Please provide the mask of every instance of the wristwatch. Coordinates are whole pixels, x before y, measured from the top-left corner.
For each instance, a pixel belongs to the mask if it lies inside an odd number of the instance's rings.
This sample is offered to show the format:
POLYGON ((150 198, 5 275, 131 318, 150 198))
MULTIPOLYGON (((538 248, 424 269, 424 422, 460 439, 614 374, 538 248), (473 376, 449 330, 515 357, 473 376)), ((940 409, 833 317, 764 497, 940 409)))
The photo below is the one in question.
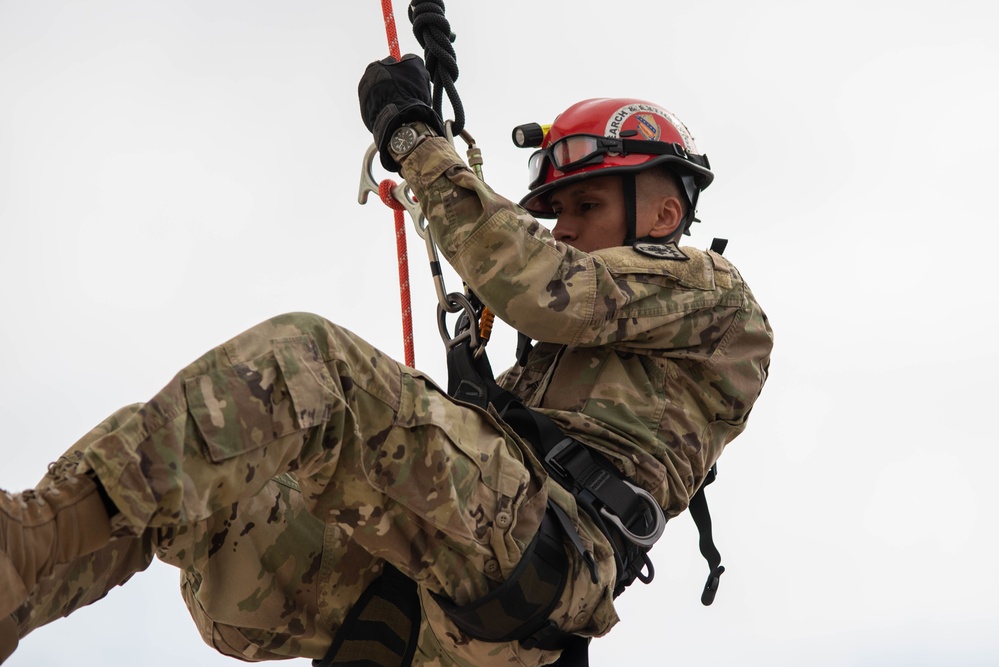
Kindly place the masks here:
POLYGON ((415 122, 402 125, 392 133, 388 146, 389 152, 394 159, 399 161, 413 151, 424 138, 436 135, 425 123, 419 122, 415 122))

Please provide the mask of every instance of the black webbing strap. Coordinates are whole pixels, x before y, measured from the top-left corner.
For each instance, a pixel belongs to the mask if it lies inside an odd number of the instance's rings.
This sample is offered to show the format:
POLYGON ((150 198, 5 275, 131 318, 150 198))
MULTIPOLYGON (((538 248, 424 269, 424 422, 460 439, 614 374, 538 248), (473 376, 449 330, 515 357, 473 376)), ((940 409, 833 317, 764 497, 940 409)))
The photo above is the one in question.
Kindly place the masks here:
POLYGON ((332 645, 322 660, 313 660, 312 667, 410 667, 415 650, 422 616, 416 583, 386 562, 382 575, 368 586, 354 605, 334 637, 332 645))
POLYGON ((621 517, 635 517, 645 509, 641 500, 620 478, 609 462, 604 461, 598 462, 595 454, 576 440, 564 436, 549 450, 544 452, 544 460, 563 485, 568 487, 575 495, 590 494, 585 500, 598 499, 613 515, 621 517))
MULTIPOLYGON (((646 583, 651 582, 654 572, 646 553, 660 533, 665 520, 660 509, 647 493, 628 483, 610 462, 578 441, 565 435, 555 422, 542 413, 525 407, 519 398, 496 383, 486 353, 475 357, 467 339, 462 340, 457 337, 447 352, 448 376, 448 393, 455 398, 483 407, 491 404, 501 415, 505 423, 534 447, 549 474, 576 497, 577 505, 590 516, 612 543, 617 565, 618 579, 615 586, 615 594, 619 594, 637 578, 646 583), (639 546, 634 543, 634 536, 652 537, 648 544, 639 546)), ((595 579, 595 565, 592 555, 585 551, 580 552, 595 579)))
POLYGON ((636 242, 637 238, 637 180, 634 173, 627 173, 622 176, 623 191, 626 221, 626 236, 622 245, 626 246, 630 246, 636 242))
POLYGON ((551 650, 563 647, 567 635, 559 630, 556 624, 548 618, 557 604, 566 583, 568 571, 568 561, 562 542, 562 531, 551 512, 546 512, 537 533, 514 570, 506 580, 484 596, 460 607, 444 596, 431 592, 432 596, 451 620, 468 635, 488 642, 502 642, 518 640, 527 648, 537 647, 551 650))
POLYGON ((490 404, 490 393, 491 387, 477 380, 480 360, 488 367, 488 362, 483 354, 478 360, 467 350, 467 342, 462 342, 448 349, 446 358, 448 371, 448 394, 458 400, 472 404, 484 409, 490 404))
POLYGON ((725 570, 724 566, 720 566, 721 556, 713 541, 711 520, 704 491, 705 487, 716 479, 717 467, 713 465, 699 489, 691 499, 688 508, 698 530, 699 534, 699 548, 702 555, 708 563, 710 571, 702 593, 701 600, 703 605, 708 606, 714 601, 721 575, 725 570))
POLYGON ((456 336, 455 341, 447 349, 446 358, 448 373, 448 394, 454 398, 477 406, 485 410, 490 403, 499 411, 509 402, 517 399, 513 394, 503 389, 496 383, 487 355, 483 353, 476 358, 467 338, 459 340, 456 336))
POLYGON ((529 336, 518 331, 518 340, 516 350, 516 358, 518 366, 525 366, 527 362, 528 357, 533 349, 533 342, 530 336, 529 336))

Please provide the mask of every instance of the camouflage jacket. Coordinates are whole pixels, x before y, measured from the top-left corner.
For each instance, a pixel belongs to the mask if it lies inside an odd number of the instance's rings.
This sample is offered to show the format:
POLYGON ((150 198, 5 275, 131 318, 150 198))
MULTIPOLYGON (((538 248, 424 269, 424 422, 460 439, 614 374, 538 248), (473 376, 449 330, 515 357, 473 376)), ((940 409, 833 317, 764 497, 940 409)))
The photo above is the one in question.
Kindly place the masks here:
POLYGON ((431 138, 423 141, 403 163, 403 174, 422 205, 441 252, 480 299, 503 320, 539 342, 523 368, 510 369, 499 382, 560 424, 566 432, 610 457, 626 475, 654 495, 669 517, 681 513, 726 444, 742 431, 767 375, 773 336, 766 317, 736 268, 716 253, 685 247, 676 260, 648 256, 626 246, 585 253, 555 240, 549 231, 520 207, 496 194, 469 170, 444 138, 431 138))

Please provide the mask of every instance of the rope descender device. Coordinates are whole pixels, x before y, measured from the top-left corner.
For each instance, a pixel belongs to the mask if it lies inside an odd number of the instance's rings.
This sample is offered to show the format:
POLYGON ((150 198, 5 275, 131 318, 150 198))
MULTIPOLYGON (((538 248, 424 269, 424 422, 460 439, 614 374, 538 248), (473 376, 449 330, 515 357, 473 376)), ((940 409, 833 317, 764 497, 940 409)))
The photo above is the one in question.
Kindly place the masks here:
MULTIPOLYGON (((371 173, 378 145, 372 144, 367 150, 363 159, 358 192, 358 202, 363 205, 367 203, 369 193, 376 193, 385 204, 397 212, 408 211, 417 233, 424 241, 438 300, 438 329, 447 350, 466 342, 477 358, 482 355, 491 332, 494 315, 466 288, 465 292, 448 292, 444 279, 438 250, 421 207, 405 179, 397 184, 388 178, 379 184, 371 173), (447 325, 447 315, 461 313, 452 334, 447 325)), ((482 154, 471 134, 463 128, 458 134, 467 144, 467 162, 478 178, 483 181, 482 154)), ((454 140, 452 120, 445 123, 446 138, 453 144, 454 140)))
MULTIPOLYGON (((438 297, 438 326, 448 352, 465 339, 477 359, 481 356, 492 329, 493 315, 466 287, 465 293, 448 293, 443 282, 437 250, 429 232, 423 212, 405 181, 398 184, 388 178, 380 183, 374 179, 371 169, 377 146, 373 145, 366 151, 363 161, 358 196, 359 204, 366 204, 368 192, 376 192, 384 203, 394 210, 398 256, 403 327, 406 365, 415 366, 409 286, 408 267, 403 211, 408 211, 414 222, 417 232, 425 242, 438 297), (445 320, 447 314, 463 311, 453 336, 448 332, 445 320)), ((416 39, 425 50, 425 60, 433 82, 432 99, 434 111, 442 118, 442 101, 445 91, 456 119, 445 123, 446 137, 454 145, 454 128, 468 145, 468 163, 478 178, 482 181, 482 156, 472 137, 464 130, 465 119, 464 110, 454 84, 459 74, 453 44, 455 37, 445 16, 443 0, 411 1, 407 11, 416 39)), ((391 0, 380 0, 390 55, 398 60, 401 56, 391 0)))

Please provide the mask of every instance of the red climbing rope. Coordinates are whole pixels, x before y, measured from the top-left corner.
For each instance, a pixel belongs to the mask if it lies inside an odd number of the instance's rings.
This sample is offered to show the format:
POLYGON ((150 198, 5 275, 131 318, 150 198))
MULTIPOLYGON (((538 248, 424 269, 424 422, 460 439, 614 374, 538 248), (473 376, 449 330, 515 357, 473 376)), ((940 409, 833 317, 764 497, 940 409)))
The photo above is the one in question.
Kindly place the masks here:
POLYGON ((401 57, 393 11, 391 0, 382 0, 382 9, 390 55, 398 60, 401 57))
MULTIPOLYGON (((382 201, 394 211, 399 274, 405 363, 412 368, 415 364, 415 358, 407 249, 404 212, 404 207, 392 196, 391 191, 397 185, 391 179, 385 179, 379 185, 379 195, 382 201)), ((382 0, 382 10, 390 55, 398 60, 401 56, 391 0, 382 0)))

